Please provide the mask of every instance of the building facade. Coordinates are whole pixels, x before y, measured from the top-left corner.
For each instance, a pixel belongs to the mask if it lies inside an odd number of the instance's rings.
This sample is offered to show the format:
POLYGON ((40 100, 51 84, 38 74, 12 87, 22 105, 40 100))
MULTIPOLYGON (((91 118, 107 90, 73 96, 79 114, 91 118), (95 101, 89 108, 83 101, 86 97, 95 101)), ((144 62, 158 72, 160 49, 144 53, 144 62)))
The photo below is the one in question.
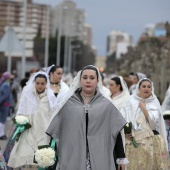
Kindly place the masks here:
POLYGON ((114 53, 115 51, 116 55, 116 58, 120 58, 121 54, 123 54, 127 52, 127 48, 132 45, 132 38, 128 33, 119 31, 113 31, 108 35, 107 46, 107 55, 110 55, 114 53))
POLYGON ((79 39, 79 40, 83 40, 84 29, 85 17, 84 10, 82 9, 78 9, 75 2, 67 0, 66 0, 61 3, 55 6, 52 10, 52 18, 51 22, 52 27, 51 34, 53 37, 55 36, 57 31, 60 31, 60 35, 63 35, 71 37, 75 37, 79 39))
MULTIPOLYGON (((28 0, 27 2, 26 21, 26 31, 26 56, 28 57, 32 57, 33 55, 33 45, 34 47, 33 40, 37 34, 39 34, 43 37, 45 37, 47 28, 47 11, 50 7, 46 5, 38 4, 33 3, 32 0, 28 0)), ((8 27, 13 27, 22 45, 23 34, 24 14, 23 5, 24 7, 24 1, 22 0, 8 1, 10 0, 1 0, 0 3, 0 40, 8 27)))
POLYGON ((92 29, 90 25, 88 24, 84 24, 84 36, 83 37, 84 43, 89 45, 92 46, 92 38, 93 40, 92 33, 92 29))

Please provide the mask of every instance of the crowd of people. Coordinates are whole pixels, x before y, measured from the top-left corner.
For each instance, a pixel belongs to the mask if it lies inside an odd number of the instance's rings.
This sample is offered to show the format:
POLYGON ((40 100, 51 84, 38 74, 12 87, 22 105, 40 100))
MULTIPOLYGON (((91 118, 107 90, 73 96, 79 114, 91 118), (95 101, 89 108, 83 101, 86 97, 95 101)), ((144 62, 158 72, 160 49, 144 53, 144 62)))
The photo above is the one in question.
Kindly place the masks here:
POLYGON ((45 167, 58 170, 156 170, 169 170, 170 142, 170 92, 169 88, 161 105, 154 92, 154 84, 145 74, 141 73, 131 74, 128 78, 121 75, 115 75, 110 78, 107 83, 103 82, 105 78, 94 65, 85 66, 73 78, 70 74, 64 77, 63 69, 59 66, 52 65, 41 70, 34 70, 34 72, 26 72, 25 77, 17 84, 14 76, 7 72, 3 73, 0 80, 0 140, 8 140, 5 150, 0 156, 0 170, 1 168, 1 157, 3 158, 4 168, 11 169, 28 167, 32 169, 37 169, 41 167, 35 160, 35 153, 39 148, 39 146, 52 146, 54 141, 55 158, 55 162, 53 166, 45 167), (23 124, 15 123, 15 127, 11 136, 6 136, 4 129, 7 118, 11 116, 11 111, 15 121, 22 115, 24 118, 23 124), (26 124, 30 124, 28 129, 26 124), (18 138, 15 137, 19 134, 18 138))

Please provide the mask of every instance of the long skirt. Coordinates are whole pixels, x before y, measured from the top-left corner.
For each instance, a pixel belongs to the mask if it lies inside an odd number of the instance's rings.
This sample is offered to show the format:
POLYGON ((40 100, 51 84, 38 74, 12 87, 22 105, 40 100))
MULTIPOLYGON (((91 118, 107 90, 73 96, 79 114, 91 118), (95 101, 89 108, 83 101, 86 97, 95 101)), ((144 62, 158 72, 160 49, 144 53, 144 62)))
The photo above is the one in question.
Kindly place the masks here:
POLYGON ((140 141, 137 141, 139 147, 135 148, 132 143, 128 144, 126 144, 126 156, 129 161, 129 163, 127 166, 127 170, 168 170, 169 158, 165 143, 163 138, 159 135, 153 135, 155 136, 145 138, 140 141))

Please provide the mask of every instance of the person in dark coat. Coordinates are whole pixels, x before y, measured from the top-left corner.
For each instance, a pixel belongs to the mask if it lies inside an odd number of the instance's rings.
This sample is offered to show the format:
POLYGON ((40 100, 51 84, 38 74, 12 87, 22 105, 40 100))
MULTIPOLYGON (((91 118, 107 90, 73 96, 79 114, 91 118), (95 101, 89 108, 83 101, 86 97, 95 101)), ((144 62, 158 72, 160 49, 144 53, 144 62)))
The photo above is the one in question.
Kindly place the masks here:
POLYGON ((0 80, 0 140, 6 140, 7 138, 7 136, 6 136, 4 131, 5 125, 6 120, 9 113, 10 103, 11 93, 10 82, 11 74, 8 72, 4 72, 2 75, 2 76, 0 80))

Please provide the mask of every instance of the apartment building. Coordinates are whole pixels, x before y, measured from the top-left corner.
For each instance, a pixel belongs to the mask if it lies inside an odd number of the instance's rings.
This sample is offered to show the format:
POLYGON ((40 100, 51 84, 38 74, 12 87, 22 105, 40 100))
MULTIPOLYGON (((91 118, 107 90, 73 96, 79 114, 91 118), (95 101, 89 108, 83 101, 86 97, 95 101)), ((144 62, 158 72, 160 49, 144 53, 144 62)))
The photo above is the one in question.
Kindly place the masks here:
POLYGON ((66 0, 57 5, 52 9, 52 19, 51 23, 52 27, 52 36, 55 36, 56 34, 56 30, 60 30, 60 35, 63 35, 73 37, 77 37, 79 40, 83 40, 84 29, 85 17, 84 10, 82 9, 77 8, 76 3, 72 1, 68 0, 66 0))
MULTIPOLYGON (((38 33, 43 37, 45 37, 47 28, 47 9, 51 10, 50 9, 50 7, 46 5, 38 4, 32 2, 34 1, 30 0, 27 0, 26 22, 26 35, 27 33, 26 40, 26 56, 28 57, 32 57, 33 55, 33 49, 34 43, 33 45, 33 40, 36 36, 38 33)), ((24 2, 23 0, 16 0, 12 1, 8 0, 1 0, 0 3, 0 38, 3 36, 8 27, 13 27, 22 45, 23 34, 24 12, 23 8, 24 2)))
POLYGON ((132 35, 131 37, 128 33, 119 31, 113 31, 108 35, 107 46, 107 55, 110 55, 114 53, 115 51, 116 55, 116 58, 120 58, 122 53, 123 54, 127 52, 128 45, 129 46, 133 45, 132 44, 132 35))

